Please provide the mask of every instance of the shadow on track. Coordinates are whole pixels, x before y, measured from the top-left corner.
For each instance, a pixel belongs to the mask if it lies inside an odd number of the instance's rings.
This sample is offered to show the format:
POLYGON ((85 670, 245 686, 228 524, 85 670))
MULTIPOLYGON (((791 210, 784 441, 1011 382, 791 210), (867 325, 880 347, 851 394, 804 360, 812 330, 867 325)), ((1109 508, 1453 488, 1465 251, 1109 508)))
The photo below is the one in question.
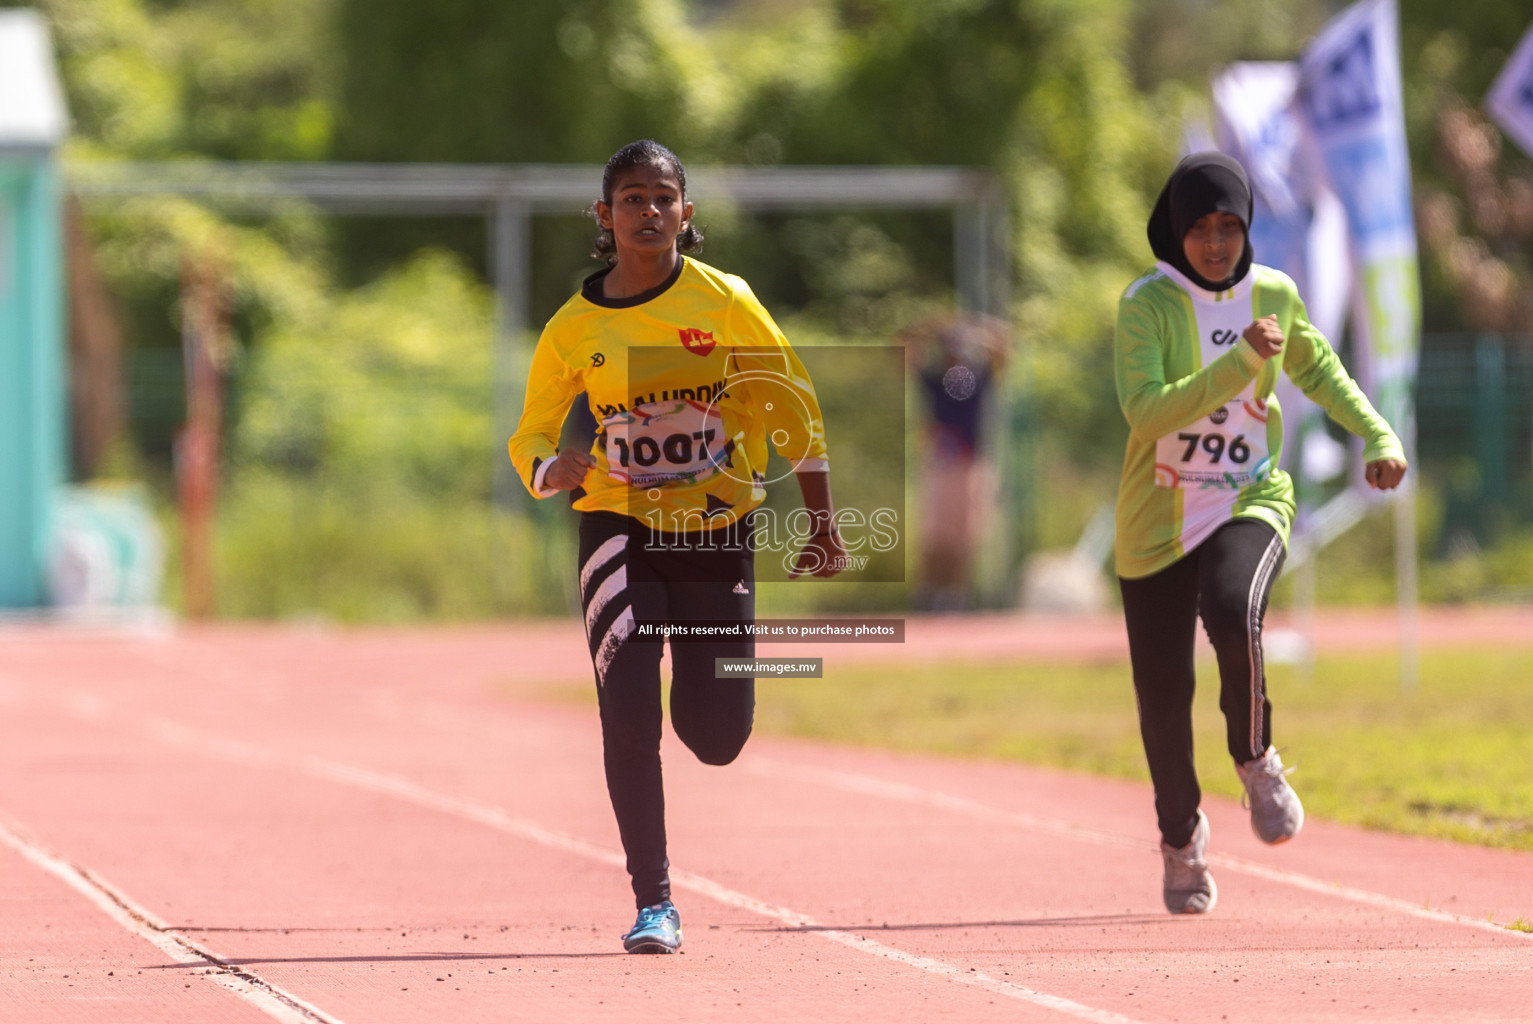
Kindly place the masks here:
POLYGON ((1122 914, 1118 915, 1090 915, 1014 920, 939 922, 916 922, 900 924, 856 924, 846 925, 826 924, 802 926, 743 927, 746 931, 779 932, 783 933, 837 931, 856 933, 879 931, 945 930, 971 928, 1017 928, 1075 926, 1167 924, 1177 922, 1174 916, 1162 914, 1122 914))
MULTIPOLYGON (((380 963, 403 962, 461 962, 536 959, 589 959, 633 956, 625 952, 562 953, 515 953, 481 954, 462 952, 426 952, 414 954, 292 957, 288 958, 238 957, 223 958, 220 962, 228 966, 239 967, 264 964, 380 963)), ((205 962, 148 965, 145 969, 162 970, 193 969, 204 970, 210 965, 205 962)))

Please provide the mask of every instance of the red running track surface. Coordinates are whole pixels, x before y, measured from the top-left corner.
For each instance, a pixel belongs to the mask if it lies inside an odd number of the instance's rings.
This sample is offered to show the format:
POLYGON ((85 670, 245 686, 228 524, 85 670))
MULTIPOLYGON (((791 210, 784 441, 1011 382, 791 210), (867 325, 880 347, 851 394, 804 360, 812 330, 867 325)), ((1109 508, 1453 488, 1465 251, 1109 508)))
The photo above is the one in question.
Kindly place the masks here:
MULTIPOLYGON (((887 754, 757 737, 733 767, 702 767, 667 733, 665 749, 672 861, 687 939, 679 957, 626 957, 616 939, 633 915, 601 772, 595 710, 539 700, 549 680, 589 686, 578 622, 437 631, 333 631, 254 627, 148 632, 7 627, 0 635, 0 1020, 9 1022, 418 1021, 766 1021, 1523 1021, 1533 1000, 1533 937, 1500 926, 1533 915, 1533 856, 1359 831, 1315 820, 1287 847, 1261 847, 1237 804, 1209 800, 1220 905, 1206 918, 1171 918, 1159 906, 1159 865, 1147 787, 1003 764, 887 754)), ((834 657, 875 658, 979 651, 1109 657, 1122 627, 1108 621, 1043 623, 998 618, 912 622, 904 648, 834 647, 834 657)), ((1481 642, 1461 620, 1430 642, 1481 642)), ((1533 634, 1514 612, 1510 614, 1513 643, 1533 634)))

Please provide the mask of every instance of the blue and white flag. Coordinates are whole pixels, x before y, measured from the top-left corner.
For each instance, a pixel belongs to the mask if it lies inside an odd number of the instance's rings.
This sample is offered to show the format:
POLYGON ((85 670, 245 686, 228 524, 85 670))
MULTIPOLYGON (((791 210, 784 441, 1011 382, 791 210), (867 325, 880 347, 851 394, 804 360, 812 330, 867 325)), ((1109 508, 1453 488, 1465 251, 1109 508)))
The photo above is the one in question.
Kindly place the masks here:
MULTIPOLYGON (((1249 236, 1255 261, 1282 271, 1295 280, 1312 322, 1327 338, 1339 343, 1345 320, 1352 273, 1344 212, 1326 185, 1312 149, 1304 144, 1304 128, 1295 104, 1299 78, 1299 65, 1289 62, 1241 62, 1229 67, 1211 82, 1220 149, 1240 161, 1252 182, 1254 211, 1249 236)), ((1324 432, 1324 413, 1284 376, 1278 384, 1278 400, 1283 413, 1284 450, 1294 462, 1284 467, 1300 481, 1325 481, 1335 476, 1344 467, 1345 451, 1324 432)))
POLYGON ((1309 221, 1308 178, 1301 163, 1302 126, 1292 107, 1298 81, 1298 65, 1284 62, 1250 62, 1233 64, 1211 83, 1220 149, 1238 160, 1246 169, 1252 185, 1254 211, 1249 233, 1256 260, 1287 273, 1298 284, 1301 295, 1307 294, 1308 276, 1306 249, 1309 221))
MULTIPOLYGON (((1307 275, 1306 290, 1301 293, 1311 321, 1334 345, 1340 345, 1352 293, 1354 271, 1350 255, 1346 212, 1336 194, 1322 183, 1314 192, 1306 249, 1307 275)), ((1302 398, 1313 414, 1299 425, 1306 431, 1299 453, 1301 478, 1310 481, 1328 481, 1345 470, 1346 447, 1332 439, 1324 427, 1324 413, 1306 398, 1302 398)), ((1359 472, 1352 477, 1354 488, 1367 489, 1359 472)), ((1292 390, 1302 396, 1296 386, 1292 390)))
POLYGON ((1504 131, 1529 155, 1533 157, 1533 25, 1529 26, 1513 54, 1497 78, 1485 100, 1487 110, 1504 131))
POLYGON ((1346 212, 1356 281, 1354 331, 1360 342, 1355 376, 1411 450, 1413 443, 1412 394, 1419 350, 1420 291, 1409 160, 1405 133, 1398 45, 1398 14, 1395 0, 1362 0, 1332 20, 1300 57, 1299 109, 1331 185, 1346 212))

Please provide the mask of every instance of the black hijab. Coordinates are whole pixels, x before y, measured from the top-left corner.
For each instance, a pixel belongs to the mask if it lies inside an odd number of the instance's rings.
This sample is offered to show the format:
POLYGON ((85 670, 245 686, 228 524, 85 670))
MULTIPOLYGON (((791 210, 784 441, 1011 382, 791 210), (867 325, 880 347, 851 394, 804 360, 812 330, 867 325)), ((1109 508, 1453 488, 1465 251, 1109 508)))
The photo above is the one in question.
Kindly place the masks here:
POLYGON ((1222 291, 1241 281, 1248 272, 1253 260, 1249 235, 1253 206, 1251 187, 1243 167, 1233 158, 1217 152, 1202 152, 1185 157, 1171 174, 1156 203, 1148 224, 1148 236, 1152 250, 1157 258, 1173 266, 1195 284, 1209 291, 1222 291), (1209 282, 1195 271, 1185 256, 1183 241, 1188 231, 1199 218, 1213 212, 1230 213, 1239 218, 1246 229, 1244 250, 1229 278, 1220 282, 1209 282))

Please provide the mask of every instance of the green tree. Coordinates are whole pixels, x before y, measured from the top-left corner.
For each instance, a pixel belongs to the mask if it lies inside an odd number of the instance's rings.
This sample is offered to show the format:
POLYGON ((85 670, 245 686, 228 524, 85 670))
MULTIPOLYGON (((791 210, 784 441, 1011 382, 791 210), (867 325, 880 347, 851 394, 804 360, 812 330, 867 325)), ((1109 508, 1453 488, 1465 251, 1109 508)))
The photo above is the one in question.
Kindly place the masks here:
POLYGON ((181 158, 315 160, 329 155, 332 125, 330 94, 333 88, 331 19, 335 0, 39 0, 34 4, 52 23, 73 121, 75 154, 150 159, 181 158))

